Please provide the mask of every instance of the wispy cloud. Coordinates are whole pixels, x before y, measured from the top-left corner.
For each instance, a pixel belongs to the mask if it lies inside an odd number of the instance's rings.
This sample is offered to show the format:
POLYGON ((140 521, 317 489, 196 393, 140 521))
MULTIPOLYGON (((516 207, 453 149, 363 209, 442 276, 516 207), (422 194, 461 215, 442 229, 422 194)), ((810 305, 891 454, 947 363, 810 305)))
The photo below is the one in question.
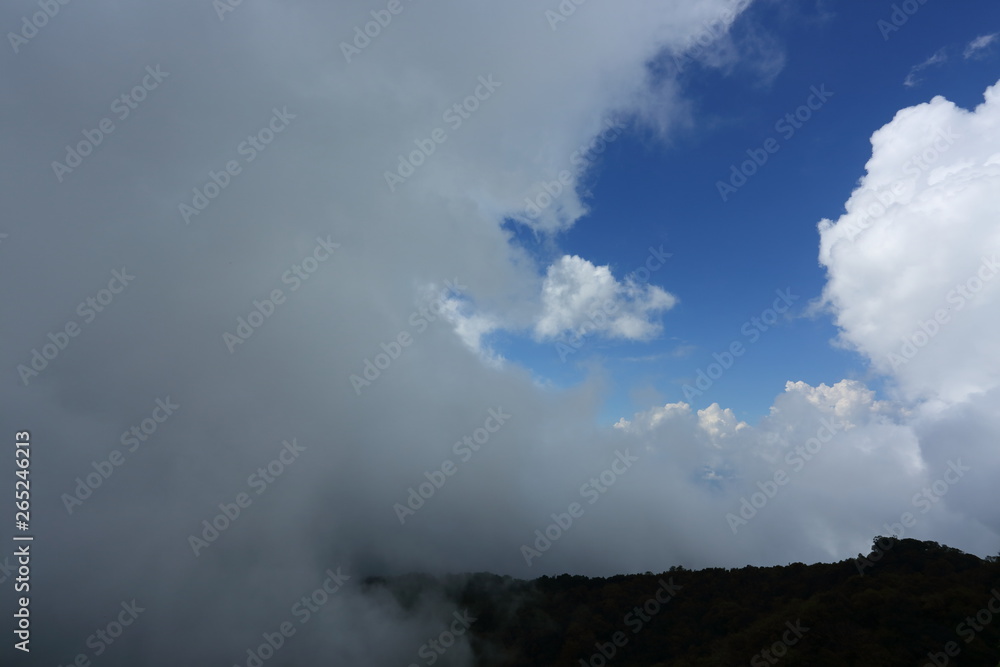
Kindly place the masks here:
POLYGON ((978 36, 967 44, 963 54, 965 59, 976 58, 984 58, 989 52, 990 46, 996 42, 1000 33, 993 33, 986 35, 978 36))
POLYGON ((913 87, 922 82, 922 78, 920 77, 920 73, 927 68, 932 66, 941 64, 947 61, 948 57, 945 49, 941 49, 921 63, 912 67, 905 80, 903 85, 907 87, 913 87))
POLYGON ((683 344, 674 349, 671 354, 677 358, 685 358, 689 356, 697 350, 697 346, 689 344, 683 344))

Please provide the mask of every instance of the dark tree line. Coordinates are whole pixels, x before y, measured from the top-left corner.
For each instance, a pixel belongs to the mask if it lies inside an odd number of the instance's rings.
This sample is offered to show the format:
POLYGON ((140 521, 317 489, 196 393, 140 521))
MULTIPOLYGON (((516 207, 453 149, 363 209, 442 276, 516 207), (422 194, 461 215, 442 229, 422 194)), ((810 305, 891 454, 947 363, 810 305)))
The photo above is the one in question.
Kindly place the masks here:
POLYGON ((877 537, 869 554, 836 563, 696 570, 673 567, 664 572, 596 578, 565 575, 525 581, 484 573, 437 578, 423 575, 367 579, 366 586, 387 588, 405 608, 413 608, 422 596, 442 596, 477 616, 469 636, 479 667, 566 666, 642 667, 764 665, 809 666, 813 667, 859 665, 921 667, 925 664, 1000 667, 1000 556, 984 559, 933 542, 877 537))

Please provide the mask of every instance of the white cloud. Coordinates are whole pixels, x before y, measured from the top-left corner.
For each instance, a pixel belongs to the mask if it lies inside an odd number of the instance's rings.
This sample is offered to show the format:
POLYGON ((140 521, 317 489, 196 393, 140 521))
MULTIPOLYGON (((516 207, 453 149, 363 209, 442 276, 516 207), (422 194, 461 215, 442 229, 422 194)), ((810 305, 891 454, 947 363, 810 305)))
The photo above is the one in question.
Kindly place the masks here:
POLYGON ((822 383, 817 387, 813 387, 803 382, 794 382, 790 381, 786 383, 786 392, 798 392, 812 405, 830 410, 834 416, 845 423, 847 429, 854 425, 863 424, 899 415, 896 409, 889 402, 875 400, 875 392, 856 380, 843 380, 831 386, 822 383))
MULTIPOLYGON (((1000 83, 985 90, 985 102, 970 112, 940 98, 901 111, 872 137, 873 153, 860 184, 845 205, 847 212, 835 221, 820 222, 820 260, 829 274, 823 297, 841 330, 840 343, 866 356, 874 371, 884 376, 897 403, 876 403, 855 387, 851 400, 836 400, 854 423, 864 423, 865 415, 883 424, 882 431, 858 447, 868 457, 880 451, 897 457, 916 493, 916 478, 939 480, 954 460, 970 468, 941 504, 944 511, 935 524, 939 542, 955 541, 958 535, 989 535, 994 544, 1000 531, 1000 515, 993 504, 981 502, 990 493, 986 485, 1000 476, 1000 456, 996 447, 1000 404, 1000 312, 1000 132, 1000 83)), ((827 402, 834 398, 830 390, 824 390, 827 402)))
POLYGON ((443 315, 453 326, 456 333, 462 342, 470 349, 478 353, 485 362, 496 368, 501 368, 505 360, 503 355, 484 345, 483 337, 497 330, 499 325, 495 318, 487 314, 471 312, 469 305, 456 298, 449 298, 444 301, 443 315))
MULTIPOLYGON (((634 415, 631 420, 622 418, 615 424, 615 428, 635 434, 644 434, 655 430, 663 423, 672 419, 688 419, 691 415, 691 408, 689 404, 682 402, 666 404, 634 415)), ((746 423, 738 420, 730 408, 722 409, 717 402, 697 412, 697 426, 713 441, 724 438, 749 426, 746 423)))
POLYGON ((982 335, 1000 325, 1000 279, 994 279, 993 258, 1000 256, 1000 226, 996 225, 1000 202, 1000 166, 994 163, 1000 148, 1000 85, 986 89, 986 101, 970 113, 941 98, 904 110, 872 136, 873 153, 860 184, 845 205, 847 212, 835 222, 826 219, 820 223, 820 260, 830 276, 822 299, 832 308, 841 329, 840 342, 866 355, 874 369, 890 377, 904 397, 961 401, 973 393, 987 391, 1000 384, 1000 337, 982 335))
MULTIPOLYGON (((640 484, 622 487, 622 504, 638 513, 640 505, 668 508, 656 516, 674 538, 695 536, 705 544, 715 544, 720 553, 733 548, 753 548, 792 532, 800 537, 785 555, 792 559, 827 559, 862 550, 876 533, 888 534, 885 525, 897 522, 904 511, 917 516, 917 525, 907 530, 906 536, 927 539, 946 534, 951 543, 981 554, 990 551, 1000 535, 997 511, 978 501, 974 493, 983 482, 970 472, 943 498, 916 506, 913 499, 943 474, 950 460, 960 459, 964 467, 974 460, 995 468, 1000 456, 983 447, 990 426, 978 419, 973 444, 959 451, 935 444, 933 454, 928 456, 928 444, 943 438, 950 428, 932 440, 930 423, 892 402, 874 400, 874 393, 859 382, 845 380, 829 386, 790 382, 775 400, 769 415, 754 426, 737 421, 732 412, 717 405, 695 412, 685 403, 668 404, 619 420, 615 430, 641 441, 637 448, 645 457, 640 484), (786 480, 753 518, 733 535, 725 515, 739 512, 741 500, 767 487, 782 470, 786 480)), ((642 541, 643 550, 658 552, 665 547, 653 535, 642 541)))
POLYGON ((647 411, 635 414, 631 420, 622 418, 615 424, 615 428, 636 433, 644 433, 656 428, 662 421, 667 420, 675 416, 689 416, 691 412, 690 405, 683 402, 669 403, 661 407, 655 407, 647 411))
POLYGON ((931 66, 942 64, 948 60, 947 54, 945 49, 941 49, 921 63, 912 67, 903 84, 908 87, 913 87, 919 84, 923 80, 919 77, 919 73, 931 66))
POLYGON ((990 34, 979 36, 969 42, 965 49, 963 54, 966 59, 975 58, 980 58, 986 56, 986 50, 995 43, 1000 33, 990 34))
POLYGON ((745 422, 737 420, 732 410, 728 408, 722 409, 716 402, 708 407, 698 411, 699 425, 704 430, 713 438, 724 438, 748 426, 745 422))
POLYGON ((674 307, 678 301, 676 297, 656 285, 640 284, 630 278, 621 283, 612 274, 608 266, 597 266, 577 256, 566 255, 549 267, 542 289, 541 303, 542 311, 535 326, 535 335, 541 339, 550 339, 569 332, 575 335, 598 333, 607 337, 632 340, 648 340, 662 332, 662 326, 652 318, 674 307))

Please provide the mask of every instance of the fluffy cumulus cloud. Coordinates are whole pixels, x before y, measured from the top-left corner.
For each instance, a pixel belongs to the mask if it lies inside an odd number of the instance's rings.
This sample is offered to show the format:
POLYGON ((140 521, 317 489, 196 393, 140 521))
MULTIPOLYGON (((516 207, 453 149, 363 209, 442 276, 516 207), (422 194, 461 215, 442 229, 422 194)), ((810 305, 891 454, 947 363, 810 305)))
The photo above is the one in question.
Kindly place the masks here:
POLYGON ((959 451, 927 457, 923 422, 896 402, 875 400, 873 392, 858 381, 845 380, 830 386, 788 382, 784 393, 776 398, 769 415, 753 426, 738 421, 731 412, 715 404, 695 413, 685 403, 667 404, 619 421, 615 429, 640 441, 635 449, 645 461, 642 471, 621 492, 623 506, 658 496, 660 505, 679 509, 655 514, 664 534, 645 538, 644 549, 685 553, 701 549, 685 541, 695 534, 697 544, 713 544, 721 551, 712 560, 721 564, 729 561, 725 549, 762 550, 769 540, 785 545, 789 559, 822 560, 859 550, 876 533, 916 536, 944 536, 974 552, 988 553, 997 538, 996 524, 986 522, 994 508, 977 508, 975 492, 984 481, 972 472, 971 459, 959 451), (669 535, 673 541, 670 548, 657 542, 669 535), (662 487, 653 488, 658 478, 662 487))
POLYGON ((982 335, 996 326, 1000 291, 1000 234, 998 197, 1000 176, 1000 85, 987 89, 984 103, 969 112, 940 97, 904 110, 871 137, 873 151, 864 177, 845 205, 847 211, 837 221, 822 220, 820 260, 827 270, 829 279, 823 295, 841 328, 840 343, 864 354, 875 370, 890 377, 902 396, 955 402, 996 387, 1000 380, 1000 338, 982 335))
POLYGON ((732 410, 728 408, 723 409, 716 403, 703 410, 698 410, 699 422, 699 426, 704 430, 714 437, 721 438, 731 435, 742 429, 748 427, 746 423, 737 420, 732 410))
POLYGON ((620 281, 615 278, 608 266, 597 266, 581 257, 566 255, 549 267, 542 288, 541 304, 542 311, 535 326, 535 335, 540 338, 552 338, 568 332, 578 336, 593 333, 599 333, 611 338, 635 340, 648 340, 662 331, 661 325, 652 318, 676 305, 678 299, 658 286, 638 283, 632 276, 620 281))
MULTIPOLYGON (((54 664, 94 651, 85 640, 132 598, 146 611, 102 657, 112 664, 248 663, 247 651, 287 620, 295 625, 279 660, 321 659, 346 665, 409 664, 456 610, 432 599, 408 613, 383 596, 360 593, 356 583, 367 574, 483 570, 529 577, 567 571, 595 575, 694 566, 834 559, 864 548, 882 525, 911 510, 921 518, 912 535, 943 535, 960 547, 985 553, 1000 530, 996 510, 974 504, 984 478, 967 473, 922 512, 913 499, 958 457, 996 475, 997 356, 996 285, 979 265, 997 249, 997 93, 972 113, 939 99, 907 111, 874 136, 869 173, 841 220, 822 227, 822 258, 831 276, 825 298, 850 344, 896 381, 907 410, 885 407, 853 381, 817 388, 791 383, 762 423, 748 427, 719 405, 693 414, 684 403, 633 416, 618 429, 596 425, 603 387, 596 377, 565 393, 539 387, 529 371, 493 356, 482 340, 495 329, 535 330, 542 338, 577 329, 606 298, 619 306, 599 331, 608 337, 647 339, 676 299, 660 288, 623 280, 577 256, 543 268, 511 242, 503 221, 620 114, 662 127, 683 104, 669 85, 649 90, 646 62, 684 45, 741 1, 585 3, 553 26, 537 2, 407 4, 379 27, 367 2, 206 3, 184 0, 166 5, 71 4, 21 44, 2 75, 9 105, 2 140, 18 166, 4 174, 13 197, 6 209, 0 278, 5 316, 0 332, 6 380, 0 387, 2 432, 32 431, 38 524, 36 622, 49 634, 37 657, 54 664), (544 550, 535 535, 575 501, 586 510, 560 539, 544 550), (889 360, 940 308, 950 320, 902 364, 889 360), (881 198, 888 207, 851 241, 847 228, 881 198), (326 602, 304 621, 301 598, 326 602)), ((2 24, 22 26, 21 9, 3 7, 2 24)), ((581 211, 580 192, 562 193, 566 211, 581 211)), ((460 665, 468 655, 458 646, 445 660, 460 665)))
MULTIPOLYGON (((652 432, 663 422, 676 417, 690 417, 691 409, 687 402, 667 403, 666 405, 635 414, 632 419, 621 418, 615 425, 616 428, 635 434, 642 434, 652 432)), ((721 408, 717 402, 697 412, 696 424, 699 428, 713 440, 726 437, 748 427, 747 423, 738 420, 732 410, 721 408)))
POLYGON ((995 538, 1000 531, 996 509, 981 501, 990 495, 985 485, 1000 474, 1000 455, 995 444, 996 415, 1000 407, 1000 340, 992 334, 1000 324, 1000 105, 1000 83, 985 90, 985 101, 973 110, 963 110, 942 97, 900 111, 892 121, 872 136, 872 154, 864 177, 845 205, 846 211, 839 219, 820 221, 820 261, 829 274, 822 300, 840 327, 839 343, 864 355, 874 373, 883 376, 900 413, 897 419, 917 446, 907 458, 921 466, 936 480, 942 477, 958 457, 973 470, 941 505, 954 515, 940 527, 943 542, 967 528, 995 538))

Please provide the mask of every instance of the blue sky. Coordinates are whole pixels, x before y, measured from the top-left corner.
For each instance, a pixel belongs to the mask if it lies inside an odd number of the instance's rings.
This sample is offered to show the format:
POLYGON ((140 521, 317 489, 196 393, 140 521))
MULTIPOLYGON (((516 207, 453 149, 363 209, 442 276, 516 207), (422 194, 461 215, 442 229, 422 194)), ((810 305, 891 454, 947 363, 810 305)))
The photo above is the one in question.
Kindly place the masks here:
MULTIPOLYGON (((679 305, 662 315, 663 335, 646 342, 611 340, 591 334, 577 353, 560 357, 554 343, 504 335, 490 340, 496 350, 563 387, 581 381, 599 360, 609 383, 602 419, 608 423, 650 404, 686 400, 682 389, 735 341, 750 342, 740 327, 771 304, 776 290, 788 288, 799 297, 788 318, 762 334, 713 386, 688 402, 698 409, 717 402, 752 423, 765 414, 788 380, 832 384, 844 378, 864 379, 877 390, 881 383, 862 356, 830 344, 838 332, 828 314, 806 315, 809 302, 820 297, 827 275, 818 261, 818 221, 840 216, 871 155, 870 135, 902 109, 941 95, 967 109, 982 103, 983 89, 996 82, 1000 67, 1000 41, 996 40, 967 59, 963 52, 974 39, 1000 31, 1000 5, 984 1, 964 5, 960 13, 946 2, 927 2, 895 31, 878 24, 893 19, 892 4, 862 2, 817 4, 813 9, 793 8, 786 3, 756 2, 731 26, 734 43, 752 55, 718 68, 685 58, 679 82, 692 105, 692 122, 661 140, 633 126, 597 157, 585 181, 590 186, 589 213, 556 239, 558 250, 608 266, 618 278, 644 263, 651 247, 661 246, 674 257, 649 279, 681 299, 679 305), (747 150, 759 151, 770 137, 780 146, 747 182, 723 201, 716 183, 729 180, 731 165, 748 159, 747 150), (776 123, 808 101, 814 87, 833 93, 794 133, 776 123), (937 53, 945 57, 921 69, 937 53)), ((520 242, 531 251, 535 237, 521 233, 520 242)), ((658 64, 670 71, 672 57, 658 64)), ((552 252, 532 249, 542 258, 552 252)))

